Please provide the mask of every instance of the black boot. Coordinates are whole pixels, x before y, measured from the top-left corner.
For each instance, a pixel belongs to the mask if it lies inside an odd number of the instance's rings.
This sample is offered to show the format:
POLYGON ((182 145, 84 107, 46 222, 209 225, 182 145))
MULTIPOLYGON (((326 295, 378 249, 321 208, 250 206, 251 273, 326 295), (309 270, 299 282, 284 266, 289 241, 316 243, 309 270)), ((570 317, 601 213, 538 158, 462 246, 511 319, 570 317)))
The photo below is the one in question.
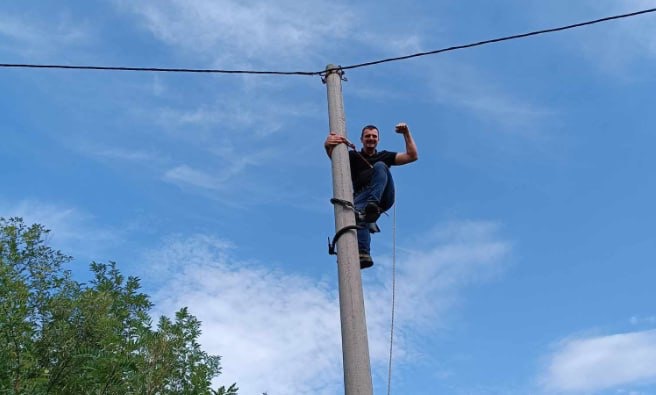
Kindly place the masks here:
POLYGON ((364 210, 364 219, 363 217, 364 222, 370 223, 374 223, 377 221, 381 214, 381 210, 377 203, 372 201, 371 201, 369 202, 368 202, 364 210))
POLYGON ((373 266, 374 263, 369 253, 364 252, 360 251, 359 254, 360 265, 361 269, 365 269, 373 266))

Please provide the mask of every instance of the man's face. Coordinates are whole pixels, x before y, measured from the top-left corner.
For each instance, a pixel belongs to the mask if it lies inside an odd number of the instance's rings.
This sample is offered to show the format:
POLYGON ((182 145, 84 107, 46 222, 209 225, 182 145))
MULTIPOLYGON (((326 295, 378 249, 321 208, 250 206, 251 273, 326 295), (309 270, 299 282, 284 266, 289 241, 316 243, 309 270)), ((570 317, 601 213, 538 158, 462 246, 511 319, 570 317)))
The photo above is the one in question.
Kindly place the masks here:
POLYGON ((372 150, 376 148, 378 143, 379 138, 377 129, 365 129, 362 134, 361 141, 365 150, 372 150))

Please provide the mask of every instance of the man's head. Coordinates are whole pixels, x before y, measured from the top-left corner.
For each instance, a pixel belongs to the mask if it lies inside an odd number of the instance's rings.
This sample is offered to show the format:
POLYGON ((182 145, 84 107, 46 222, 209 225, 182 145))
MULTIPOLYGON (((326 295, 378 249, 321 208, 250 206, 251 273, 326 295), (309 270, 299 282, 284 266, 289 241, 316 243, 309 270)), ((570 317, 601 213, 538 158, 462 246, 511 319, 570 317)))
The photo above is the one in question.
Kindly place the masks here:
POLYGON ((375 150, 379 141, 379 132, 376 126, 372 125, 367 125, 362 129, 361 138, 362 145, 364 150, 369 153, 373 153, 375 150))

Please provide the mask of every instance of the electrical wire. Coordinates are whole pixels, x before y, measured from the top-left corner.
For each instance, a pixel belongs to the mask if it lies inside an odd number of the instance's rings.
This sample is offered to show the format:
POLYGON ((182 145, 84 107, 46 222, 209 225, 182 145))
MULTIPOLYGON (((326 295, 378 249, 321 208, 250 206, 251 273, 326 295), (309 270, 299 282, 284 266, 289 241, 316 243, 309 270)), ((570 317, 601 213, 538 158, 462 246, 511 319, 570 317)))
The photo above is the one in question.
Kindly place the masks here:
POLYGON ((403 56, 384 59, 342 67, 339 68, 342 70, 353 69, 363 67, 371 66, 384 63, 431 55, 489 44, 523 38, 538 35, 562 31, 609 21, 618 19, 631 17, 643 14, 655 12, 656 8, 633 12, 626 14, 617 15, 560 27, 546 29, 520 34, 486 40, 468 44, 461 45, 403 56))
POLYGON ((559 27, 540 30, 461 45, 424 52, 372 61, 319 71, 268 71, 246 70, 204 69, 182 68, 140 67, 97 66, 43 64, 22 64, 0 63, 0 67, 5 68, 63 69, 76 70, 117 71, 162 72, 189 73, 232 74, 271 75, 288 75, 313 76, 322 75, 337 70, 343 70, 361 68, 391 62, 426 56, 506 41, 525 38, 538 35, 562 31, 619 19, 632 17, 649 13, 656 12, 656 7, 639 11, 606 17, 594 20, 559 27))
POLYGON ((26 68, 49 69, 89 70, 116 71, 130 71, 153 72, 195 73, 233 74, 277 75, 296 75, 313 76, 321 74, 320 72, 286 71, 265 71, 243 70, 202 69, 177 68, 132 67, 110 66, 95 66, 73 65, 41 64, 0 64, 0 67, 9 68, 26 68))

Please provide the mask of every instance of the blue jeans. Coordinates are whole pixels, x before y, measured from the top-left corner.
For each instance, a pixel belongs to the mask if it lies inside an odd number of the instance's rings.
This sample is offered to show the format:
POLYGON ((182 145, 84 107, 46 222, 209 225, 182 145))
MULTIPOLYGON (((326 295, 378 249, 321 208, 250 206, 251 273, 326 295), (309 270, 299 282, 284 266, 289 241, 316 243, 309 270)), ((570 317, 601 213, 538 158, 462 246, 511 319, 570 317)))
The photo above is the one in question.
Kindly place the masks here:
MULTIPOLYGON (((368 202, 375 202, 380 208, 381 212, 385 212, 394 205, 395 194, 393 178, 389 169, 384 162, 376 162, 373 166, 373 172, 370 183, 367 187, 356 193, 354 197, 354 205, 358 211, 363 211, 368 202)), ((359 252, 370 253, 371 231, 368 223, 358 222, 358 225, 362 225, 364 229, 358 229, 357 234, 359 252)))

